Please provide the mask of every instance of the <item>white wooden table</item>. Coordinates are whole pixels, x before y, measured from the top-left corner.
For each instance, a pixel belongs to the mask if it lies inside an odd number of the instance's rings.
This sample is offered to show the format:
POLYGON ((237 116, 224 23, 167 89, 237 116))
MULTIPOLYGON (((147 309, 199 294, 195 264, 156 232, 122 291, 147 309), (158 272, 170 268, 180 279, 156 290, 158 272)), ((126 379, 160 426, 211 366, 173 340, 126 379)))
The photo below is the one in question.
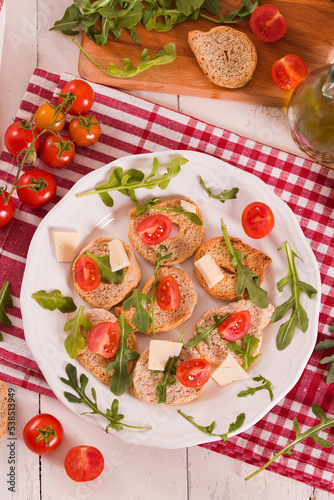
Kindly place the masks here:
MULTIPOLYGON (((58 500, 93 499, 106 500, 112 498, 123 500, 201 500, 210 498, 220 500, 329 500, 330 494, 266 471, 247 483, 243 479, 256 469, 251 466, 197 446, 178 450, 161 450, 128 444, 85 422, 73 414, 57 400, 36 394, 16 386, 11 386, 15 391, 15 437, 4 436, 0 442, 0 500, 58 500), (62 446, 49 456, 41 458, 29 451, 22 441, 22 431, 25 424, 30 418, 40 412, 53 413, 64 425, 66 434, 62 446), (94 482, 77 484, 68 478, 62 465, 67 451, 74 445, 89 444, 100 449, 105 459, 105 469, 102 475, 94 482), (14 451, 15 471, 14 492, 9 490, 10 456, 10 444, 14 451)), ((15 116, 24 92, 33 71, 36 66, 55 73, 69 72, 77 75, 78 50, 69 38, 56 31, 48 31, 55 20, 61 17, 71 0, 6 0, 7 8, 4 49, 0 74, 0 150, 4 148, 3 139, 5 130, 15 116)), ((137 95, 242 135, 296 154, 302 155, 293 143, 288 130, 285 110, 281 109, 225 101, 219 102, 206 99, 142 92, 132 92, 137 95)))

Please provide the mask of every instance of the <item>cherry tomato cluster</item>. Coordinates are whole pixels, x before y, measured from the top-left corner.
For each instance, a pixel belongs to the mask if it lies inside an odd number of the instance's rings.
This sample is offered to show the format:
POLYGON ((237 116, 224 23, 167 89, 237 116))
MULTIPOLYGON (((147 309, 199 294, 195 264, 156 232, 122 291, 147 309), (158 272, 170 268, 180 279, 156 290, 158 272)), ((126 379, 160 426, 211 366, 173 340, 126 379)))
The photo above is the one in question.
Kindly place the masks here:
POLYGON ((4 139, 6 147, 10 153, 17 157, 18 171, 13 187, 7 193, 5 188, 0 187, 0 228, 6 225, 14 218, 15 206, 11 195, 16 191, 21 202, 32 208, 42 207, 51 202, 56 193, 57 186, 52 174, 42 169, 33 169, 22 174, 23 167, 34 164, 37 157, 37 151, 46 166, 52 169, 61 169, 69 166, 75 157, 76 146, 87 147, 97 142, 101 134, 101 127, 95 116, 88 114, 95 100, 95 95, 91 86, 85 81, 76 79, 66 83, 58 97, 58 104, 44 103, 39 107, 29 121, 22 120, 12 123, 6 130, 4 139), (63 132, 68 114, 74 117, 68 122, 68 136, 63 132))
MULTIPOLYGON (((286 33, 288 25, 284 17, 275 6, 269 4, 265 4, 256 8, 250 18, 250 27, 252 31, 259 40, 266 42, 274 42, 282 38, 286 33)), ((307 74, 307 68, 305 63, 302 58, 294 54, 289 54, 273 63, 271 70, 271 75, 274 82, 279 88, 286 90, 293 90, 297 85, 307 74)))

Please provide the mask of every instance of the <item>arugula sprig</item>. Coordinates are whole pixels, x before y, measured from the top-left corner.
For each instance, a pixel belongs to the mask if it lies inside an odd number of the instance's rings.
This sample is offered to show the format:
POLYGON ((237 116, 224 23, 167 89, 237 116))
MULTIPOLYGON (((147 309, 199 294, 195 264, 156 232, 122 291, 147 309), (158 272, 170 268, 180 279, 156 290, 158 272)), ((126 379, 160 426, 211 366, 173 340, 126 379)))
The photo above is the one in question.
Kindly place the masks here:
POLYGON ((44 291, 46 290, 41 290, 32 294, 32 298, 35 299, 40 306, 51 311, 58 310, 63 313, 67 313, 74 312, 77 308, 71 296, 63 296, 60 290, 55 289, 48 292, 44 291))
POLYGON ((231 199, 235 199, 237 194, 239 190, 239 188, 233 188, 229 190, 225 190, 218 194, 211 193, 213 188, 211 188, 207 187, 204 182, 201 176, 198 178, 200 179, 200 183, 208 195, 210 197, 216 199, 222 203, 223 203, 227 200, 231 199))
MULTIPOLYGON (((334 380, 334 353, 321 359, 320 364, 327 364, 328 362, 329 366, 328 373, 326 379, 326 384, 331 384, 334 380)), ((326 339, 326 340, 318 342, 319 343, 315 346, 315 350, 319 351, 320 350, 324 350, 329 349, 334 347, 334 340, 332 339, 326 339)), ((334 325, 333 325, 329 328, 329 332, 332 333, 334 332, 334 325)))
MULTIPOLYGON (((163 372, 163 378, 161 382, 157 386, 156 390, 156 394, 158 397, 158 404, 162 404, 166 403, 167 393, 167 387, 175 385, 176 381, 176 366, 177 356, 173 356, 168 359, 163 372)), ((154 372, 157 373, 162 373, 160 372, 154 372)))
POLYGON ((64 392, 64 395, 69 402, 74 403, 87 405, 92 411, 83 413, 93 414, 102 416, 109 421, 108 425, 106 427, 106 433, 111 428, 117 431, 121 431, 125 427, 134 429, 147 430, 151 429, 151 426, 136 426, 127 424, 122 421, 125 415, 118 413, 119 403, 117 399, 114 399, 110 408, 107 408, 105 412, 101 411, 98 407, 97 401, 96 390, 91 388, 92 399, 89 398, 86 393, 86 389, 89 379, 83 372, 80 376, 79 382, 78 383, 77 368, 69 362, 65 369, 68 378, 61 377, 60 380, 65 384, 72 388, 78 395, 77 397, 72 393, 68 392, 64 392))
POLYGON ((319 436, 319 433, 324 430, 334 426, 334 417, 330 418, 327 417, 321 407, 315 404, 312 404, 312 411, 315 416, 320 420, 320 423, 308 429, 304 433, 300 433, 299 425, 296 417, 293 420, 293 424, 295 432, 295 440, 282 449, 277 453, 264 465, 249 476, 245 478, 246 481, 252 478, 268 467, 268 466, 283 454, 287 454, 291 455, 292 453, 291 449, 299 443, 308 438, 312 438, 315 443, 325 448, 331 448, 332 444, 325 439, 319 436))
POLYGON ((80 306, 77 313, 75 317, 66 322, 64 326, 64 331, 71 331, 65 340, 64 345, 67 352, 72 359, 76 358, 80 349, 83 350, 86 346, 86 342, 81 332, 81 326, 83 326, 87 331, 91 330, 92 326, 91 322, 84 313, 84 306, 80 306))
POLYGON ((142 213, 152 209, 185 215, 190 221, 199 226, 203 226, 203 222, 197 214, 193 212, 189 212, 183 209, 184 208, 180 205, 173 208, 155 207, 156 204, 160 203, 160 198, 152 198, 146 202, 142 205, 138 207, 134 213, 135 215, 139 215, 142 213))
POLYGON ((242 367, 243 369, 247 370, 250 366, 260 355, 260 354, 253 356, 252 353, 255 346, 259 343, 259 339, 258 339, 251 335, 247 334, 242 337, 242 342, 245 344, 243 348, 238 342, 229 342, 228 347, 234 354, 238 355, 243 356, 244 360, 242 367))
POLYGON ((292 309, 291 315, 288 321, 280 325, 276 340, 276 346, 279 351, 283 350, 291 343, 294 333, 296 327, 299 326, 300 330, 305 333, 308 329, 309 321, 307 313, 300 303, 300 296, 302 291, 311 299, 317 294, 317 290, 312 286, 300 280, 298 276, 295 261, 295 257, 299 258, 297 254, 292 250, 289 243, 286 240, 277 250, 284 249, 286 254, 288 266, 288 274, 277 283, 277 288, 280 293, 289 284, 292 293, 289 299, 276 308, 270 321, 275 322, 283 318, 287 311, 292 309))
POLYGON ((196 347, 201 341, 205 341, 209 346, 210 344, 209 337, 212 332, 229 316, 230 316, 230 313, 227 313, 220 318, 219 319, 217 314, 213 315, 214 323, 211 327, 207 328, 198 327, 194 330, 199 334, 192 338, 187 342, 186 347, 196 347))
POLYGON ((255 275, 252 271, 241 263, 240 259, 247 259, 247 256, 242 252, 234 248, 231 243, 228 234, 226 226, 223 219, 221 219, 221 227, 226 245, 231 261, 232 266, 235 268, 237 273, 235 285, 235 292, 237 296, 242 297, 247 289, 247 291, 251 302, 261 308, 266 309, 268 306, 268 295, 266 291, 259 286, 259 277, 255 275))
POLYGON ((253 395, 258 391, 264 389, 268 390, 271 402, 273 399, 273 393, 271 387, 272 383, 267 379, 260 375, 259 376, 253 377, 252 380, 257 382, 261 382, 261 385, 260 385, 253 387, 247 387, 247 389, 239 392, 236 397, 246 397, 249 395, 253 395))
POLYGON ((127 311, 133 307, 135 308, 135 312, 132 319, 132 323, 136 328, 140 332, 144 333, 148 330, 152 321, 151 316, 148 311, 144 308, 143 303, 151 304, 152 300, 149 296, 145 294, 138 289, 134 289, 132 295, 123 302, 122 307, 123 310, 127 311))
POLYGON ((172 256, 171 252, 167 253, 168 251, 167 247, 164 245, 160 245, 160 248, 156 255, 156 259, 154 267, 153 277, 154 277, 152 293, 152 303, 151 301, 152 307, 151 313, 152 331, 152 332, 155 337, 155 311, 156 293, 157 281, 157 277, 161 262, 168 259, 172 256))
MULTIPOLYGON (((13 301, 9 291, 10 286, 10 282, 9 281, 5 281, 2 286, 0 290, 0 323, 4 324, 6 326, 10 326, 13 324, 12 323, 5 311, 5 306, 9 307, 13 307, 13 301)), ((2 341, 3 337, 1 333, 0 334, 0 341, 2 341)))
POLYGON ((98 256, 92 253, 88 253, 83 255, 91 258, 98 266, 101 275, 102 281, 109 282, 118 283, 124 281, 124 268, 114 272, 111 270, 110 259, 109 255, 98 256))
POLYGON ((229 439, 228 434, 229 434, 239 429, 243 424, 246 416, 245 413, 242 413, 237 416, 236 421, 230 424, 227 432, 222 434, 213 433, 216 423, 214 420, 211 424, 207 426, 203 426, 198 424, 194 421, 194 417, 184 414, 181 410, 177 410, 178 413, 187 420, 193 425, 201 431, 211 435, 219 437, 226 443, 227 443, 229 439))

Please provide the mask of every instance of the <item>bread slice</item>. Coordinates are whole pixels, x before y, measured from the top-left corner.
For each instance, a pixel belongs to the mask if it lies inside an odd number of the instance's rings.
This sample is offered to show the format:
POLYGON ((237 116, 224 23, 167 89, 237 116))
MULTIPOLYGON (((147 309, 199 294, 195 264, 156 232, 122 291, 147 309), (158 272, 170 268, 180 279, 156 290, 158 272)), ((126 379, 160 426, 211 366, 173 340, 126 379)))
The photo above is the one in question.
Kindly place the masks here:
POLYGON ((123 300, 132 293, 133 289, 136 288, 141 279, 141 271, 133 249, 124 242, 122 242, 130 262, 130 265, 124 269, 124 281, 119 283, 105 283, 101 281, 99 285, 95 290, 88 292, 83 291, 80 287, 75 278, 74 269, 77 261, 83 254, 90 253, 99 256, 109 255, 109 250, 108 243, 114 238, 99 238, 92 241, 83 249, 75 260, 72 267, 73 279, 75 288, 79 295, 89 304, 93 307, 98 308, 109 309, 123 300))
MULTIPOLYGON (((191 316, 197 301, 197 294, 193 282, 186 272, 181 269, 177 268, 161 267, 158 272, 157 277, 157 281, 161 281, 165 276, 170 275, 174 277, 179 287, 181 299, 180 306, 178 309, 167 311, 161 309, 155 301, 154 314, 155 333, 168 331, 173 329, 187 320, 191 316)), ((135 328, 132 321, 135 311, 134 307, 125 312, 120 305, 114 309, 117 317, 123 312, 129 326, 135 328)), ((152 276, 143 287, 142 292, 152 298, 153 292, 154 277, 152 276)), ((151 304, 143 303, 144 307, 151 316, 152 310, 151 304)), ((153 333, 151 325, 146 332, 140 332, 148 335, 153 333)))
POLYGON ((239 88, 244 86, 252 77, 257 64, 257 52, 255 46, 246 34, 227 26, 219 26, 211 29, 208 33, 195 30, 188 32, 188 42, 196 58, 199 65, 210 81, 216 85, 227 88, 239 88))
MULTIPOLYGON (((237 274, 236 269, 232 266, 229 254, 223 237, 217 237, 206 241, 199 249, 195 255, 194 262, 195 262, 205 255, 210 254, 212 258, 224 274, 224 278, 215 285, 211 287, 208 286, 202 275, 194 265, 194 273, 197 280, 201 287, 209 294, 216 298, 224 300, 235 300, 249 296, 246 292, 242 297, 238 297, 235 292, 235 285, 237 274)), ((241 263, 250 269, 253 273, 259 277, 260 286, 264 279, 264 269, 273 261, 270 257, 264 253, 244 243, 239 238, 230 237, 231 244, 236 249, 244 253, 248 257, 245 259, 241 259, 241 263)))
MULTIPOLYGON (((152 403, 157 404, 159 399, 156 393, 157 386, 163 379, 163 372, 156 372, 148 370, 149 348, 140 355, 136 363, 133 373, 133 383, 130 387, 130 391, 135 397, 148 403, 152 403)), ((196 388, 187 387, 183 385, 176 379, 176 383, 173 385, 168 387, 167 390, 166 405, 176 405, 188 403, 199 396, 203 392, 204 386, 196 388)), ((197 359, 201 357, 195 348, 182 348, 179 356, 177 360, 176 366, 185 361, 192 359, 197 359)))
MULTIPOLYGON (((196 328, 200 327, 206 329, 211 327, 215 323, 214 315, 218 315, 218 319, 228 313, 232 314, 239 311, 245 310, 249 310, 251 317, 251 321, 249 329, 247 333, 259 339, 259 343, 254 348, 252 354, 254 356, 259 353, 262 341, 262 331, 268 324, 274 311, 274 306, 270 304, 266 309, 262 309, 255 305, 249 300, 240 300, 225 306, 218 306, 211 309, 204 314, 195 325, 194 336, 197 336, 196 328)), ((233 353, 228 347, 229 341, 225 339, 218 333, 218 329, 215 329, 209 336, 209 345, 203 340, 196 346, 201 356, 215 366, 219 366, 230 353, 241 366, 244 361, 243 356, 239 356, 233 353)), ((241 338, 237 343, 243 346, 245 346, 241 338)))
POLYGON ((8 390, 4 382, 0 380, 0 438, 7 432, 8 426, 8 390))
MULTIPOLYGON (((114 361, 115 357, 111 358, 105 358, 99 354, 93 353, 87 346, 84 350, 80 350, 77 358, 85 368, 102 382, 110 386, 110 378, 115 370, 106 371, 108 364, 114 361)), ((100 323, 108 321, 118 324, 118 319, 111 313, 103 309, 92 309, 85 312, 86 315, 91 322, 93 326, 100 323)), ((127 339, 127 344, 128 348, 134 351, 138 351, 138 345, 137 340, 134 334, 130 333, 127 339)), ((82 336, 87 339, 89 333, 85 328, 81 327, 82 336)), ((134 362, 129 360, 128 365, 128 371, 131 372, 134 362)))
POLYGON ((167 266, 182 262, 192 256, 197 250, 201 244, 204 238, 204 228, 191 222, 189 218, 182 214, 158 210, 159 207, 168 209, 172 209, 180 205, 182 199, 196 206, 196 213, 203 222, 202 213, 199 208, 193 201, 186 198, 176 198, 167 200, 158 204, 153 208, 137 216, 135 214, 136 208, 129 211, 130 223, 128 233, 129 241, 138 253, 146 260, 154 264, 156 260, 156 255, 160 248, 160 244, 152 245, 145 244, 140 238, 136 230, 139 223, 148 217, 153 215, 162 214, 166 216, 171 220, 173 224, 177 225, 179 230, 177 235, 168 238, 162 242, 167 248, 172 254, 170 258, 163 261, 164 265, 167 266))

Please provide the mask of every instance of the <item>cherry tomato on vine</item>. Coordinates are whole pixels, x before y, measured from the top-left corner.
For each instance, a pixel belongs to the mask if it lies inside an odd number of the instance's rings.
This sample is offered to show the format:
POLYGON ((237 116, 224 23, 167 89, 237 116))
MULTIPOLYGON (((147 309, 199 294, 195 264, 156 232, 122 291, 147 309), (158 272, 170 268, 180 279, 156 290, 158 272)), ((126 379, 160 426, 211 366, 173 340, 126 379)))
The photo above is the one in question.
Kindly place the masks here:
POLYGON ((163 310, 174 310, 180 308, 180 291, 177 283, 174 277, 170 275, 167 275, 159 282, 156 289, 156 293, 157 303, 159 307, 163 310))
POLYGON ((180 383, 185 386, 190 387, 201 387, 209 380, 210 376, 210 365, 208 361, 200 358, 196 359, 192 359, 181 363, 177 366, 176 373, 177 378, 180 383))
POLYGON ((76 79, 69 82, 64 86, 59 95, 59 104, 63 103, 67 93, 71 92, 71 95, 76 98, 70 107, 66 107, 67 111, 71 114, 76 116, 80 114, 85 114, 90 110, 93 105, 95 100, 95 96, 94 92, 92 88, 85 80, 76 79))
POLYGON ((140 238, 145 244, 152 245, 159 244, 167 239, 172 229, 172 223, 170 219, 164 215, 160 214, 150 216, 145 219, 138 224, 136 230, 140 238))
POLYGON ((101 280, 101 274, 98 266, 92 258, 88 257, 80 257, 76 262, 74 270, 74 276, 80 288, 84 291, 89 292, 94 290, 98 287, 101 280))
POLYGON ((278 40, 283 37, 287 29, 287 21, 275 6, 269 4, 265 4, 256 8, 250 18, 250 27, 255 36, 262 41, 267 42, 273 42, 278 40))
POLYGON ((59 109, 49 103, 44 103, 38 108, 34 116, 34 119, 36 126, 40 132, 44 131, 43 132, 47 135, 53 132, 61 132, 65 125, 66 121, 64 113, 59 109))
POLYGON ((100 137, 101 133, 101 127, 98 121, 94 116, 86 114, 77 118, 73 118, 69 124, 68 131, 70 136, 73 141, 77 146, 86 147, 91 145, 97 142, 100 137))
POLYGON ((269 234, 273 228, 275 222, 273 213, 271 209, 265 204, 261 202, 253 202, 247 206, 244 210, 242 214, 242 225, 245 232, 248 236, 254 239, 260 239, 269 234))
POLYGON ((60 136, 50 135, 46 136, 43 140, 40 149, 40 155, 42 160, 48 167, 57 169, 61 169, 66 167, 70 165, 74 159, 75 153, 75 146, 73 142, 65 135, 61 134, 60 136))
POLYGON ((290 90, 295 88, 301 80, 307 76, 307 67, 305 63, 302 58, 294 54, 290 54, 276 61, 272 66, 271 71, 271 75, 274 82, 277 86, 285 90, 290 90))
POLYGON ((61 443, 63 439, 64 433, 63 427, 59 420, 50 414, 38 414, 31 419, 25 426, 23 432, 23 440, 27 447, 33 452, 40 455, 45 455, 50 453, 56 449, 61 443))
POLYGON ((15 205, 13 200, 11 196, 6 204, 4 200, 7 200, 9 196, 9 193, 5 192, 0 192, 0 227, 4 227, 6 225, 13 219, 15 211, 15 205))
POLYGON ((251 320, 251 316, 249 310, 244 310, 233 313, 229 316, 219 325, 218 330, 219 334, 224 338, 229 341, 235 341, 241 339, 247 332, 250 326, 251 320))
MULTIPOLYGON (((39 134, 39 130, 32 123, 23 120, 12 123, 6 130, 4 139, 7 150, 14 155, 18 156, 21 151, 29 148, 34 139, 33 130, 36 136, 39 134)), ((34 148, 36 152, 39 149, 41 141, 39 136, 34 143, 34 148)))
POLYGON ((70 449, 65 458, 64 464, 67 475, 73 480, 77 482, 84 482, 96 479, 102 472, 104 468, 104 459, 102 453, 97 448, 90 446, 77 446, 71 449, 70 449))
POLYGON ((98 354, 106 358, 111 358, 116 355, 118 349, 120 337, 120 333, 119 328, 117 324, 112 322, 101 322, 103 323, 96 324, 90 331, 87 338, 87 345, 89 349, 93 352, 98 354))
POLYGON ((20 200, 26 205, 33 208, 42 207, 52 201, 56 193, 57 186, 53 176, 48 172, 41 169, 35 169, 21 175, 17 183, 17 193, 20 200))

